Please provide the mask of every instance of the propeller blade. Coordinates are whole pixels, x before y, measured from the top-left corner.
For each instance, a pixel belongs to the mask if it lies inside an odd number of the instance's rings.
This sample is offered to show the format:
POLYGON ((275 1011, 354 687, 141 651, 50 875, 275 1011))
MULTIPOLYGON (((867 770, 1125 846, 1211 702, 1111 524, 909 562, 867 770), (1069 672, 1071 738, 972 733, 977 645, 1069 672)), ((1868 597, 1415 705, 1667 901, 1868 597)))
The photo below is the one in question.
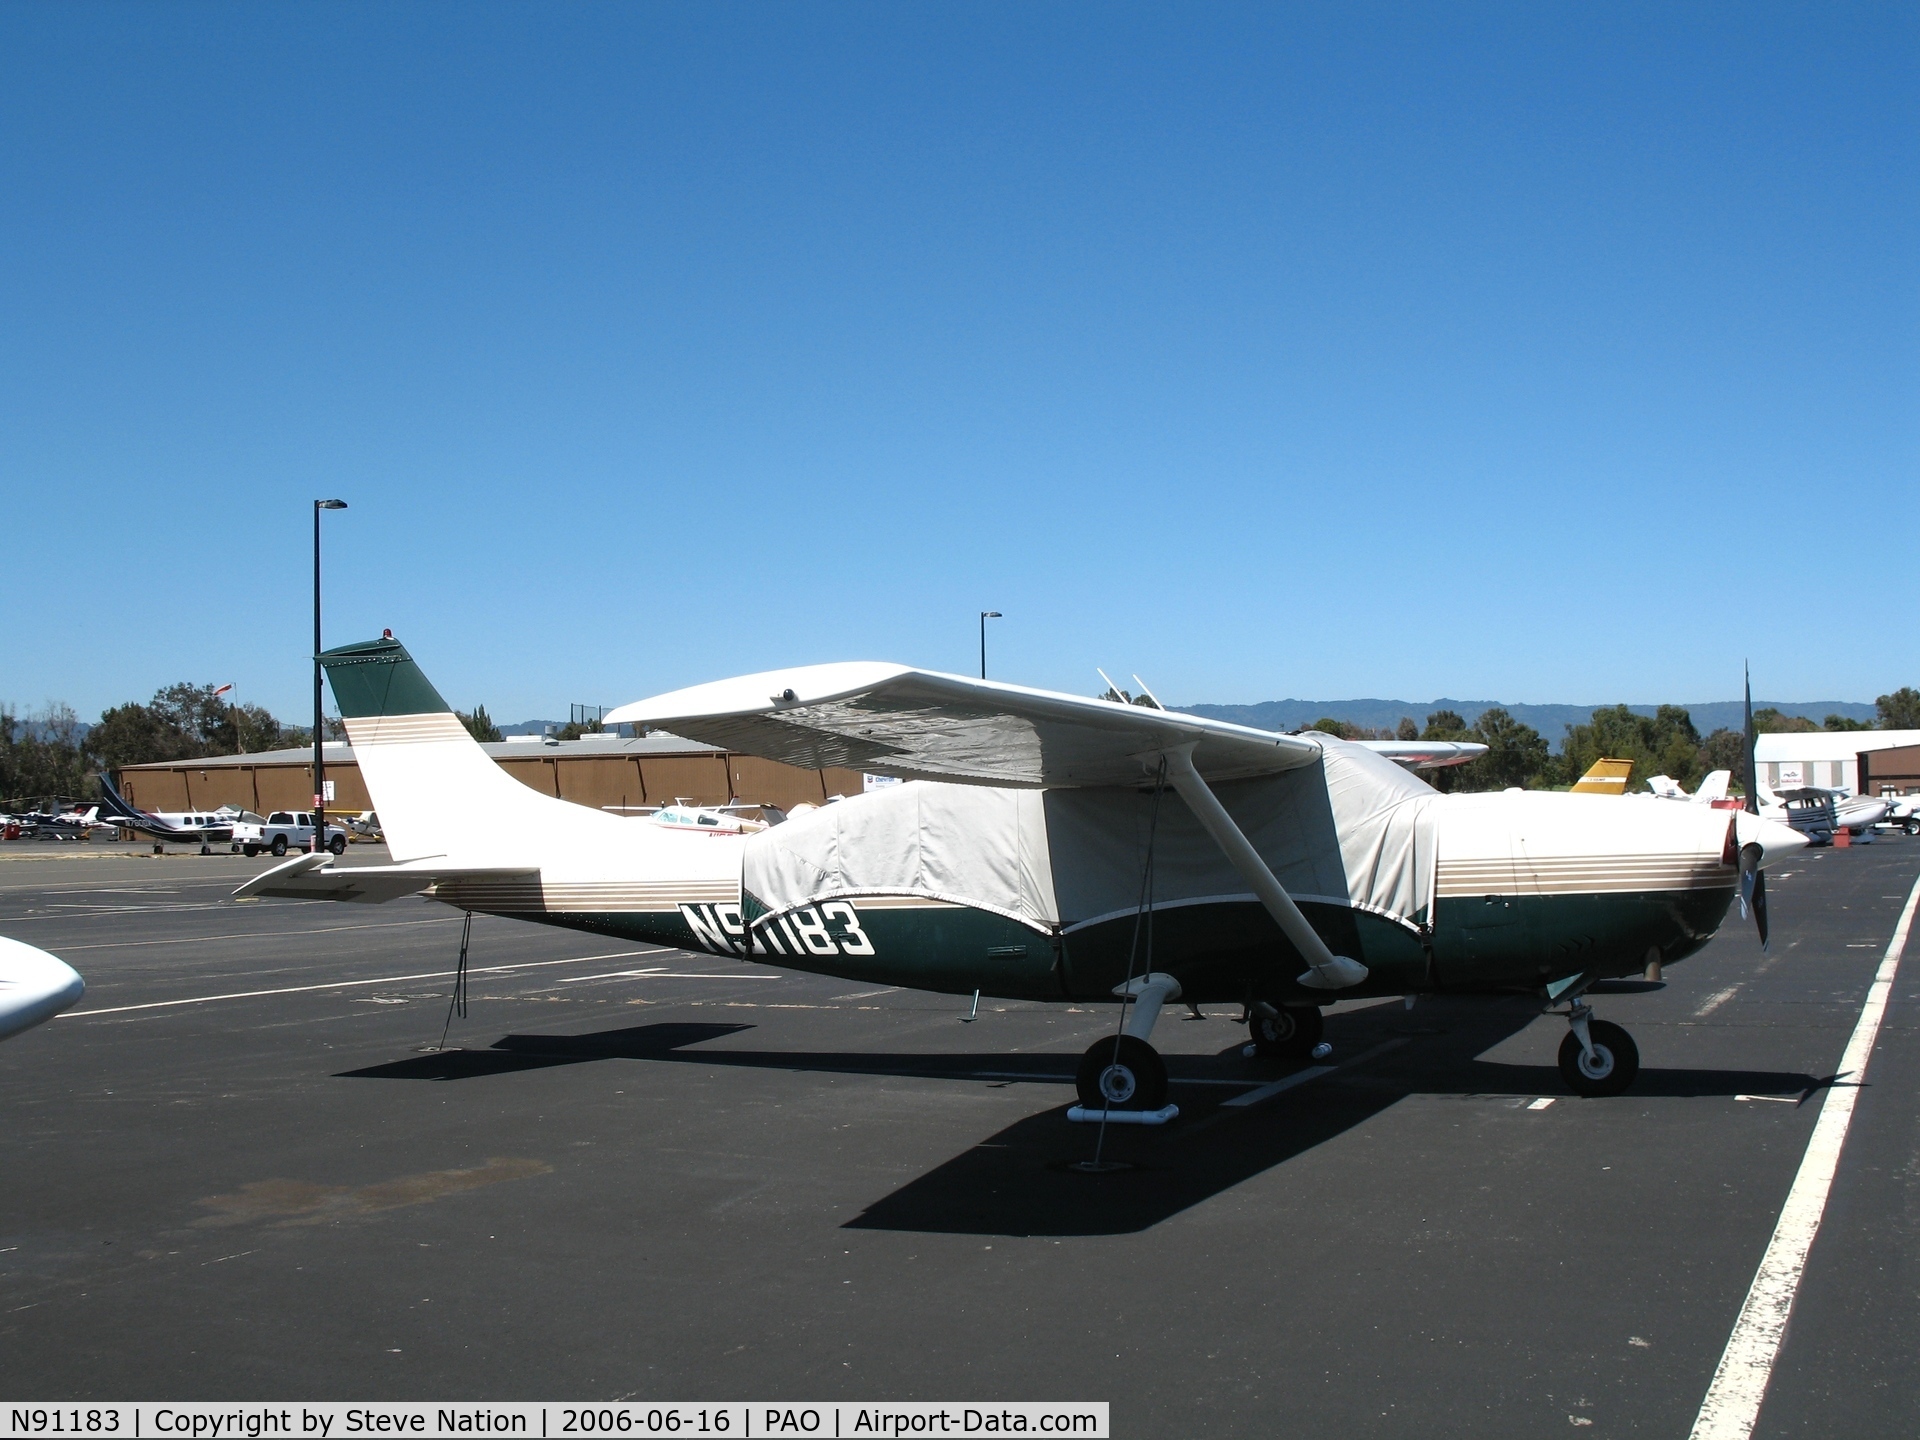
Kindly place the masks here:
POLYGON ((1750 916, 1754 919, 1764 953, 1768 951, 1769 935, 1765 896, 1764 872, 1761 868, 1762 848, 1757 844, 1749 844, 1741 848, 1739 859, 1739 884, 1738 895, 1743 919, 1750 916))
POLYGON ((1750 670, 1743 666, 1744 674, 1744 720, 1743 727, 1744 749, 1744 763, 1742 781, 1745 794, 1744 808, 1749 813, 1759 813, 1759 804, 1757 791, 1756 736, 1752 711, 1750 670))

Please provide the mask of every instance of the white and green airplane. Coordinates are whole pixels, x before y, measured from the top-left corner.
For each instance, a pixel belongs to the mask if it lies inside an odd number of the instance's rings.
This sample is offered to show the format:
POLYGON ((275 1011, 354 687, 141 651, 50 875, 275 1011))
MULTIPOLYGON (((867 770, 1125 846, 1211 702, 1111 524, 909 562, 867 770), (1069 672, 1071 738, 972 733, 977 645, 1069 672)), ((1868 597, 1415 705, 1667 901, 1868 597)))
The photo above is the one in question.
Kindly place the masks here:
POLYGON ((1558 1059, 1570 1087, 1585 1096, 1620 1093, 1637 1073, 1637 1050, 1625 1030, 1591 1017, 1589 986, 1692 955, 1717 931, 1738 893, 1765 929, 1763 866, 1806 843, 1792 829, 1747 813, 1541 792, 1441 795, 1385 755, 1327 735, 1280 735, 1112 698, 1092 699, 887 664, 841 663, 745 676, 637 702, 607 716, 804 767, 843 766, 906 780, 737 837, 692 834, 571 804, 524 787, 488 759, 400 643, 389 636, 320 656, 395 862, 367 868, 305 854, 246 883, 235 895, 377 902, 419 892, 453 906, 881 984, 1034 1001, 1127 1003, 1125 1024, 1082 1058, 1078 1089, 1086 1111, 1147 1121, 1168 1116, 1166 1069, 1149 1040, 1164 1003, 1240 1003, 1262 1055, 1304 1057, 1320 1038, 1321 1006, 1335 1000, 1441 993, 1534 994, 1571 1022, 1558 1059))

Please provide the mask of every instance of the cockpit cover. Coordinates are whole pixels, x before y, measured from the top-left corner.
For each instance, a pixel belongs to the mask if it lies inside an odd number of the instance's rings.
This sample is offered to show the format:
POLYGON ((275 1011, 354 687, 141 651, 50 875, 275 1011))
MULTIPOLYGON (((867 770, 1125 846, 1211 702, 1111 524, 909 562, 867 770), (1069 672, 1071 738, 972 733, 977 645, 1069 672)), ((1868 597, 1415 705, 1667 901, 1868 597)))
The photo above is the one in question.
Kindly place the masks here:
MULTIPOLYGON (((1254 897, 1172 788, 1096 787, 1035 791, 913 781, 840 802, 754 836, 744 845, 743 884, 751 914, 777 913, 830 898, 893 895, 953 902, 1005 915, 1044 931, 1067 929, 1135 909, 1152 834, 1154 905, 1254 897)), ((1435 854, 1431 787, 1363 747, 1327 738, 1319 762, 1272 775, 1214 785, 1216 794, 1295 900, 1345 905, 1416 927, 1431 907, 1435 854)))

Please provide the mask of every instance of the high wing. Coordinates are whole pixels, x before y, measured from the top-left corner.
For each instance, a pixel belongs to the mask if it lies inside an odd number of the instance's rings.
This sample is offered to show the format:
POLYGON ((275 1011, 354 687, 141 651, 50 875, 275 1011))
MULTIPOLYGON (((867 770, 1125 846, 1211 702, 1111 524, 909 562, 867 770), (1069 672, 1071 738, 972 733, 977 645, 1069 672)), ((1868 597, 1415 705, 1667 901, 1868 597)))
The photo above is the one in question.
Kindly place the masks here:
POLYGON ((437 865, 430 859, 400 865, 337 867, 329 853, 299 855, 249 880, 233 893, 232 899, 274 898, 330 900, 375 904, 417 893, 443 881, 538 877, 539 867, 484 867, 437 865))
POLYGON ((1408 769, 1416 771, 1439 769, 1464 764, 1487 752, 1489 746, 1476 742, 1438 741, 1362 741, 1354 742, 1408 769))
POLYGON ((843 767, 889 776, 1015 787, 1080 787, 1138 783, 1160 753, 1191 746, 1192 767, 1208 781, 1240 779, 1292 769, 1319 758, 1317 742, 1115 699, 1096 699, 876 662, 850 662, 771 671, 697 686, 622 706, 605 716, 605 723, 642 723, 699 741, 808 768, 843 767))

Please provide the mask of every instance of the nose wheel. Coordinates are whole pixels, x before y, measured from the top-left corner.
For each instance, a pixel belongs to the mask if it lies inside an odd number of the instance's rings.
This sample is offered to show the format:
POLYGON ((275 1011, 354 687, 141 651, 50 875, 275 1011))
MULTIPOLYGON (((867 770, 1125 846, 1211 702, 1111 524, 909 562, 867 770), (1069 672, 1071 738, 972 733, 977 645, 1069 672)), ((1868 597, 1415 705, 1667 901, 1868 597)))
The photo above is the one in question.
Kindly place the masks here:
POLYGON ((1262 1059, 1279 1060, 1296 1060, 1308 1058, 1325 1033, 1322 1013, 1317 1006, 1274 1006, 1262 1004, 1255 1006, 1249 1017, 1249 1029, 1255 1055, 1262 1059))
POLYGON ((1591 1007, 1581 1004, 1569 1014, 1570 1030, 1559 1047, 1558 1066, 1569 1087, 1582 1097, 1605 1097, 1625 1093, 1637 1075, 1639 1063, 1637 1047, 1628 1032, 1618 1025, 1591 1018, 1591 1007))

